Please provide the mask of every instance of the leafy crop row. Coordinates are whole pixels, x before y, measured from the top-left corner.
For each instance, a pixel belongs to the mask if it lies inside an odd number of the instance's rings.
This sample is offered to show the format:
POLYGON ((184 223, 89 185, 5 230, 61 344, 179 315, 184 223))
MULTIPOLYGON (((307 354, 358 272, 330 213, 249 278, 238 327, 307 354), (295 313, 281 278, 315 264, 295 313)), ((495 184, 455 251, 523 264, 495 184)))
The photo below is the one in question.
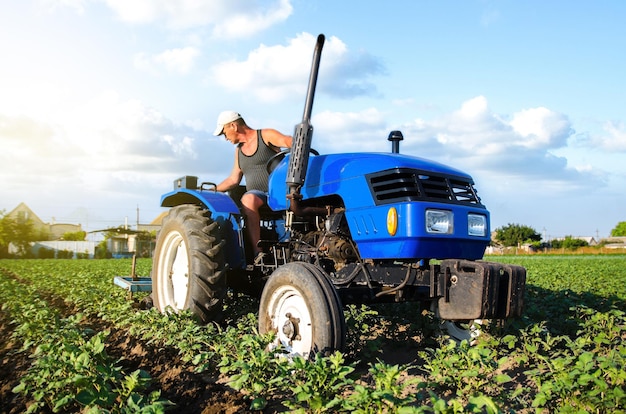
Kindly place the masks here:
POLYGON ((34 400, 26 412, 40 412, 45 406, 55 412, 71 412, 78 404, 85 408, 85 412, 153 413, 162 412, 169 402, 160 399, 157 391, 146 396, 142 394, 151 379, 140 369, 126 375, 107 354, 104 348, 108 332, 97 332, 82 326, 83 314, 77 313, 64 318, 55 307, 50 307, 47 301, 39 295, 34 284, 23 284, 15 280, 16 275, 3 270, 0 280, 0 299, 3 303, 2 312, 8 314, 14 328, 13 339, 22 343, 22 352, 32 352, 33 363, 27 373, 13 391, 30 396, 34 400))
MULTIPOLYGON (((251 408, 259 409, 278 402, 293 412, 391 412, 408 413, 431 412, 509 412, 513 411, 562 412, 624 412, 626 405, 626 377, 624 365, 626 358, 626 273, 624 256, 496 257, 490 259, 520 264, 528 268, 528 285, 525 317, 504 326, 489 324, 475 346, 447 341, 445 337, 428 339, 439 328, 432 315, 415 313, 411 304, 352 307, 345 308, 349 328, 347 354, 337 353, 314 361, 288 360, 264 351, 271 338, 256 333, 256 301, 234 295, 227 303, 227 322, 223 325, 198 326, 190 314, 162 315, 154 311, 139 311, 126 297, 126 293, 112 284, 113 276, 129 273, 129 261, 0 261, 3 303, 33 303, 43 297, 62 298, 75 315, 62 319, 84 342, 77 341, 95 361, 107 340, 106 332, 81 332, 79 313, 101 319, 158 348, 171 347, 177 349, 182 359, 199 371, 217 375, 249 400, 251 408), (389 364, 382 361, 390 354, 381 352, 407 343, 414 343, 414 359, 410 364, 389 364)), ((91 399, 104 408, 112 393, 117 401, 140 404, 148 410, 167 406, 156 394, 141 395, 144 374, 122 374, 112 360, 100 360, 90 383, 102 385, 102 400, 91 399)), ((52 394, 38 399, 32 384, 39 361, 46 359, 41 354, 34 356, 33 366, 16 391, 29 393, 34 400, 53 408, 59 401, 90 406, 79 390, 64 394, 56 389, 44 391, 52 394)), ((27 309, 4 306, 3 311, 15 317, 15 334, 24 342, 24 352, 31 351, 35 343, 42 344, 42 338, 28 339, 28 331, 37 331, 38 317, 29 317, 30 325, 25 325, 15 316, 27 309)), ((53 325, 49 334, 58 342, 65 327, 53 325)), ((149 273, 150 261, 139 260, 137 274, 149 273)), ((50 305, 38 303, 37 308, 57 312, 50 305)), ((124 412, 123 404, 106 410, 124 412)))

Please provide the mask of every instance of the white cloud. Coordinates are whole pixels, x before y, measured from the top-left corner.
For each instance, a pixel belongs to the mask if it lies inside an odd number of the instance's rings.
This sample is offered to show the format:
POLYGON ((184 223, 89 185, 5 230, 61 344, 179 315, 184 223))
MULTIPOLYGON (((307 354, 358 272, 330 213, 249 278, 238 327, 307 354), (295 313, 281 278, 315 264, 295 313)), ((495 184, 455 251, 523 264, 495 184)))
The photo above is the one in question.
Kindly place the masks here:
POLYGON ((155 55, 150 56, 144 53, 136 54, 134 60, 134 66, 140 70, 155 74, 159 72, 160 67, 165 68, 168 72, 180 74, 187 74, 193 68, 196 58, 200 56, 200 52, 197 48, 188 46, 183 48, 169 49, 155 55))
POLYGON ((442 147, 445 147, 445 154, 451 157, 481 156, 485 157, 498 155, 504 153, 507 147, 511 145, 512 129, 501 117, 490 110, 487 100, 484 96, 479 96, 463 102, 460 108, 452 113, 441 116, 430 121, 419 119, 414 120, 411 124, 406 125, 408 136, 416 135, 417 139, 406 140, 409 148, 425 153, 441 154, 442 147))
POLYGON ((131 0, 104 0, 107 5, 116 13, 121 20, 136 24, 145 24, 160 21, 164 21, 168 27, 176 30, 194 28, 209 25, 213 26, 213 36, 233 38, 251 36, 275 24, 285 20, 290 16, 293 10, 290 0, 278 0, 270 4, 251 0, 131 0))
POLYGON ((578 171, 568 163, 567 158, 553 154, 551 150, 567 146, 567 139, 574 133, 569 120, 566 116, 542 107, 525 109, 508 116, 496 114, 489 107, 487 99, 481 95, 463 103, 459 110, 431 121, 420 120, 421 127, 415 131, 420 134, 419 146, 411 146, 446 163, 479 173, 522 178, 526 182, 541 182, 545 186, 550 185, 560 189, 586 186, 599 185, 598 173, 589 171, 578 171), (431 146, 430 138, 437 142, 431 146), (563 183, 572 184, 565 187, 563 183))
POLYGON ((621 152, 626 151, 626 125, 620 122, 614 122, 610 121, 604 124, 604 131, 606 131, 606 135, 597 138, 595 142, 602 148, 609 151, 616 151, 621 152))
POLYGON ((38 179, 55 181, 64 176, 81 181, 97 177, 103 186, 109 176, 130 174, 138 176, 154 174, 155 172, 198 167, 197 159, 208 150, 205 145, 199 145, 197 138, 208 136, 208 132, 194 129, 181 123, 175 123, 156 110, 146 106, 138 100, 121 100, 116 92, 108 92, 66 112, 53 123, 25 117, 0 116, 0 144, 5 150, 0 158, 0 177, 8 177, 13 175, 28 176, 38 179))
POLYGON ((566 145, 567 138, 573 134, 569 121, 566 116, 552 111, 543 107, 539 107, 520 111, 515 114, 510 124, 513 128, 522 138, 517 144, 530 148, 558 148, 566 145))
POLYGON ((370 108, 357 112, 339 112, 323 111, 314 116, 312 121, 315 136, 313 146, 323 153, 354 152, 363 152, 380 151, 387 147, 384 114, 375 108, 370 108))
POLYGON ((228 60, 218 64, 214 69, 214 76, 217 83, 232 91, 241 92, 246 91, 253 94, 260 100, 274 102, 284 99, 286 96, 296 94, 300 96, 306 88, 307 70, 315 40, 312 35, 302 34, 290 41, 288 46, 279 45, 270 47, 262 44, 255 50, 251 51, 245 61, 228 60))
POLYGON ((488 115, 488 106, 487 99, 483 96, 479 96, 462 103, 461 109, 456 112, 460 117, 468 120, 481 119, 488 115))
POLYGON ((84 8, 85 0, 39 0, 39 4, 40 4, 49 10, 54 11, 59 8, 65 7, 73 10, 80 14, 84 14, 84 8))
POLYGON ((136 171, 153 168, 149 164, 158 158, 162 162, 171 162, 175 159, 183 159, 192 153, 193 139, 188 136, 193 131, 189 127, 175 123, 153 108, 147 107, 139 100, 122 100, 116 92, 110 91, 103 94, 68 113, 66 118, 62 119, 66 142, 77 148, 89 156, 89 167, 105 171, 132 170, 136 171))
MULTIPOLYGON (((251 93, 261 101, 276 102, 292 97, 302 100, 306 90, 316 37, 308 33, 301 33, 289 41, 288 45, 267 46, 263 45, 249 53, 246 60, 240 61, 234 59, 222 62, 214 67, 213 74, 216 82, 230 91, 251 93)), ((318 90, 340 97, 355 96, 374 93, 376 88, 363 80, 370 75, 383 72, 382 66, 375 58, 363 53, 352 53, 341 40, 333 36, 326 40, 320 67, 320 80, 318 90)))
POLYGON ((165 2, 154 1, 150 0, 136 0, 132 1, 118 0, 104 0, 108 7, 112 8, 121 20, 132 23, 149 23, 161 17, 162 13, 164 14, 165 2))
MULTIPOLYGON (((597 167, 576 167, 569 164, 567 158, 553 154, 552 149, 567 146, 567 137, 574 132, 566 116, 544 108, 533 108, 522 110, 512 116, 501 116, 490 110, 487 99, 481 95, 463 102, 458 110, 431 120, 417 119, 398 128, 403 132, 404 140, 399 147, 402 153, 432 159, 477 175, 510 179, 531 185, 549 186, 556 191, 575 191, 583 187, 596 187, 604 185, 606 177, 597 167)), ((373 108, 359 112, 341 113, 323 112, 315 116, 313 121, 315 128, 314 148, 330 152, 389 151, 390 145, 386 139, 390 129, 385 123, 386 114, 373 108)))
POLYGON ((177 137, 172 135, 166 134, 161 136, 161 140, 167 143, 175 154, 181 156, 188 157, 191 159, 198 159, 197 154, 194 147, 194 138, 188 137, 189 136, 177 137))
POLYGON ((195 48, 189 47, 178 49, 173 49, 167 50, 156 56, 156 61, 163 64, 167 69, 173 72, 186 73, 191 69, 196 58, 201 53, 195 48))
POLYGON ((287 19, 292 14, 293 10, 290 0, 278 0, 275 6, 267 9, 260 9, 256 6, 261 3, 248 1, 230 2, 229 5, 240 6, 235 9, 228 10, 215 27, 213 33, 215 37, 222 38, 239 38, 251 36, 287 19))
POLYGON ((172 180, 183 175, 194 175, 218 181, 228 173, 232 165, 232 147, 229 143, 212 137, 210 132, 194 127, 192 123, 174 121, 138 100, 127 100, 111 90, 88 101, 60 111, 53 121, 30 117, 0 113, 0 181, 4 183, 3 191, 7 195, 1 208, 11 208, 22 200, 30 204, 44 203, 46 209, 65 206, 90 206, 99 208, 108 215, 113 214, 118 206, 141 206, 151 210, 150 216, 158 215, 160 195, 170 190, 172 180))
POLYGON ((452 146, 450 150, 456 155, 465 154, 474 154, 484 156, 506 156, 512 149, 525 150, 535 150, 540 153, 552 148, 558 148, 566 145, 567 139, 573 132, 571 125, 566 116, 549 110, 545 108, 534 108, 523 110, 513 114, 509 122, 506 117, 494 113, 489 107, 487 99, 483 96, 478 96, 462 103, 461 108, 449 115, 445 115, 430 122, 418 121, 421 125, 420 135, 424 137, 431 133, 438 143, 452 146))

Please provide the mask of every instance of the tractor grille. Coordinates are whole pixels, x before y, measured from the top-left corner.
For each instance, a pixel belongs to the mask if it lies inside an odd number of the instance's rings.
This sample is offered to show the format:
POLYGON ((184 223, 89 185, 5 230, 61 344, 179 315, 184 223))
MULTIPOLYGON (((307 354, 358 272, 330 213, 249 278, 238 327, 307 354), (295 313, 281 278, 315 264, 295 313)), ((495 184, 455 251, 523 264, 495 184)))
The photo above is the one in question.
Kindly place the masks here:
POLYGON ((372 195, 377 205, 405 201, 430 201, 444 203, 478 206, 483 207, 470 178, 449 175, 404 168, 393 169, 366 175, 372 195))

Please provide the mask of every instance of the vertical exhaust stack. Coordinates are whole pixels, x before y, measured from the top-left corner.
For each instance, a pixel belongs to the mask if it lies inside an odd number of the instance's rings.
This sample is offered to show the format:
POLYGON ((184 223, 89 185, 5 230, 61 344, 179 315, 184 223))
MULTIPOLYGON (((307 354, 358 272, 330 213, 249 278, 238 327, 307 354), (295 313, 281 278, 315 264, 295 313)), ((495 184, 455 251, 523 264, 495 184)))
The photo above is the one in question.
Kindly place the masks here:
POLYGON ((289 209, 296 215, 303 215, 298 203, 301 198, 300 190, 304 183, 308 164, 312 138, 313 128, 310 122, 313 103, 319 69, 321 54, 325 38, 324 34, 320 34, 317 39, 316 45, 314 50, 313 59, 310 75, 302 122, 296 126, 293 138, 293 143, 289 161, 286 182, 288 189, 288 193, 287 197, 290 201, 290 205, 289 209))

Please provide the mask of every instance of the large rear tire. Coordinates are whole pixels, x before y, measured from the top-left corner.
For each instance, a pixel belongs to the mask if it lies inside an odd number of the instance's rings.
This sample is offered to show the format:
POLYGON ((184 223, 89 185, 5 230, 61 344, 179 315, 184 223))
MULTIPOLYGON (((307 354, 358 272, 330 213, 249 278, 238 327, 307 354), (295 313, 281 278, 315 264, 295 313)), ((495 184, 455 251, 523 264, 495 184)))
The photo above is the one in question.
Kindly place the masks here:
POLYGON ((289 356, 299 355, 305 358, 312 358, 319 353, 326 356, 337 350, 341 351, 345 347, 346 325, 340 300, 334 287, 321 270, 311 264, 300 262, 294 262, 281 266, 272 273, 263 290, 260 302, 259 319, 259 333, 264 334, 270 332, 276 332, 275 346, 280 345, 289 356))
POLYGON ((224 241, 220 236, 218 223, 214 222, 209 211, 193 205, 183 205, 172 208, 164 219, 157 240, 153 261, 152 279, 154 304, 160 312, 185 310, 189 309, 204 323, 218 319, 222 310, 222 301, 226 293, 223 249, 224 241))

